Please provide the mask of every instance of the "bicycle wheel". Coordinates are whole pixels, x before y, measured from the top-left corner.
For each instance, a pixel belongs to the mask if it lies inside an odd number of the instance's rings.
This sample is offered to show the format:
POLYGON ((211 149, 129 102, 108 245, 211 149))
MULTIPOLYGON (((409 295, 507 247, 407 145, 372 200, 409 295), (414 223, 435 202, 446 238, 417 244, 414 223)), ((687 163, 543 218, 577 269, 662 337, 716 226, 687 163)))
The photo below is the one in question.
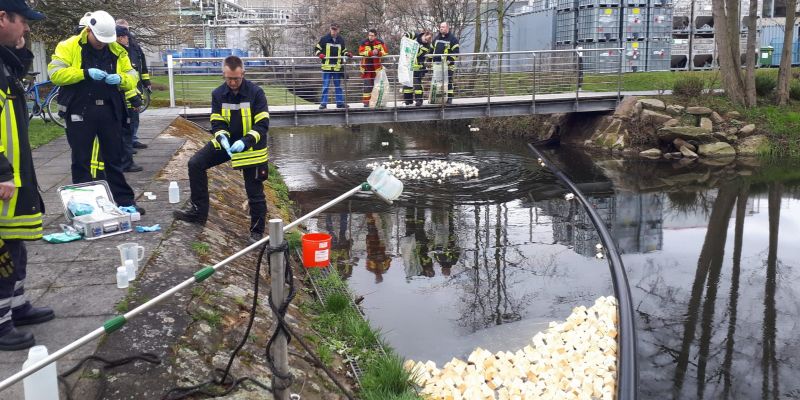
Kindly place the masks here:
POLYGON ((151 99, 151 91, 144 87, 141 81, 137 82, 137 87, 142 96, 142 98, 143 104, 139 113, 143 113, 149 106, 151 99))
POLYGON ((60 87, 56 86, 46 99, 44 107, 46 108, 49 119, 61 127, 65 127, 65 121, 59 114, 57 98, 60 87))

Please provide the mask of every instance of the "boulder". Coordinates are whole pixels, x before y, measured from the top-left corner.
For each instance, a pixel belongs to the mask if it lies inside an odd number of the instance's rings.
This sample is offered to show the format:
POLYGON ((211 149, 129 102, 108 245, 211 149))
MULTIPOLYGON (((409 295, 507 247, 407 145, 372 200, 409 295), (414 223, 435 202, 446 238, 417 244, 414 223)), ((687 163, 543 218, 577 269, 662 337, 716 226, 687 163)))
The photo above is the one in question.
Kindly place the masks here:
POLYGON ((756 126, 753 124, 748 124, 739 129, 738 134, 739 137, 746 137, 750 136, 755 132, 756 126))
POLYGON ((728 135, 727 134, 725 142, 726 141, 729 143, 735 143, 738 139, 739 138, 735 135, 728 135))
POLYGON ((687 113, 694 115, 708 115, 712 113, 714 111, 707 107, 688 107, 686 110, 687 113))
POLYGON ((664 102, 660 100, 656 99, 641 99, 639 101, 645 109, 655 110, 660 111, 666 110, 666 106, 664 102))
POLYGON ((674 148, 680 149, 683 147, 685 147, 690 150, 692 151, 696 151, 696 147, 692 144, 681 138, 675 138, 672 143, 676 147, 674 148))
POLYGON ((683 113, 685 109, 685 107, 680 105, 668 105, 666 109, 667 112, 673 115, 679 115, 683 113))
POLYGON ((662 154, 661 150, 660 150, 656 148, 653 148, 646 150, 639 153, 640 156, 648 158, 660 158, 662 154))
POLYGON ((680 149, 681 154, 685 157, 693 158, 697 158, 698 156, 696 153, 685 146, 681 146, 680 149))
POLYGON ((715 111, 710 114, 710 117, 714 124, 720 124, 724 122, 725 120, 715 111))
POLYGON ((664 153, 664 157, 668 159, 677 159, 682 158, 682 154, 679 152, 667 152, 669 153, 664 153))
POLYGON ((725 130, 726 135, 734 135, 738 133, 738 128, 734 127, 730 127, 725 130))
POLYGON ((649 122, 660 125, 672 119, 671 116, 654 111, 648 109, 644 109, 641 115, 643 122, 649 122))
POLYGON ((711 119, 705 117, 701 117, 703 118, 700 118, 700 122, 699 126, 704 129, 711 131, 713 130, 713 124, 711 119))
POLYGON ((699 154, 706 157, 713 157, 711 158, 724 157, 735 156, 736 152, 734 148, 729 144, 724 142, 717 142, 715 143, 703 144, 699 146, 698 151, 699 154))
POLYGON ((725 118, 730 120, 731 119, 738 119, 742 117, 742 116, 739 112, 735 111, 730 111, 725 114, 725 118))
POLYGON ((724 133, 720 132, 713 132, 712 135, 717 139, 720 141, 728 141, 728 135, 724 133))
POLYGON ((666 127, 672 127, 680 125, 680 121, 677 119, 673 118, 663 123, 663 126, 666 127))
POLYGON ((729 121, 729 122, 732 126, 739 127, 743 126, 744 125, 741 121, 734 119, 732 120, 729 121))
POLYGON ((661 141, 669 143, 673 141, 676 138, 681 138, 685 140, 695 140, 701 143, 711 143, 717 141, 711 134, 710 130, 699 127, 687 126, 677 126, 673 127, 664 127, 658 130, 658 136, 661 141))
POLYGON ((747 156, 755 156, 761 153, 766 152, 769 148, 769 141, 767 137, 763 135, 755 135, 746 138, 737 143, 736 147, 736 151, 738 155, 747 156))
POLYGON ((700 163, 710 166, 719 167, 728 165, 734 162, 737 158, 733 155, 724 156, 713 158, 699 158, 700 163))
POLYGON ((641 112, 641 105, 639 105, 637 97, 633 96, 629 96, 624 98, 617 107, 614 113, 614 117, 626 118, 629 119, 641 112), (636 109, 638 104, 638 110, 636 109))

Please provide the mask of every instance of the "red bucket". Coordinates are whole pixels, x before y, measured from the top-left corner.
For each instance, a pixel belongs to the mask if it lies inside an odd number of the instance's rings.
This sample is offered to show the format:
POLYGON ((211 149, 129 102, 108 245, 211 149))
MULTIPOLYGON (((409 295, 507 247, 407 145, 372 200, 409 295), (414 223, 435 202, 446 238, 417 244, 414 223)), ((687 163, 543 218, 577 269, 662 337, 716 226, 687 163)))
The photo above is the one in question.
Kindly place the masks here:
POLYGON ((302 236, 302 247, 303 263, 306 268, 321 267, 327 267, 329 264, 331 241, 331 235, 323 233, 309 233, 302 236))

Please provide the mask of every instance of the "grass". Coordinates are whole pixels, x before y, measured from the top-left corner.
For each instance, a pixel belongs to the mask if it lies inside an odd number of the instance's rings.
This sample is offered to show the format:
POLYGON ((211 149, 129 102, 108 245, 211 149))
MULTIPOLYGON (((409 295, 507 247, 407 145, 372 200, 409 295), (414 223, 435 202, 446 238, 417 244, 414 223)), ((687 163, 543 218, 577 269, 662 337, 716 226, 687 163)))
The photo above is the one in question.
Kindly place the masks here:
POLYGON ((280 210, 281 216, 285 221, 291 220, 291 211, 294 203, 289 197, 289 189, 280 173, 275 165, 270 163, 268 173, 268 188, 270 199, 276 206, 280 210))
POLYGON ((191 316, 195 320, 199 320, 206 321, 210 327, 215 328, 219 326, 222 321, 222 317, 220 313, 213 310, 201 309, 191 316))
POLYGON ((313 315, 312 328, 320 337, 316 341, 317 353, 327 366, 332 362, 334 353, 346 356, 358 362, 364 370, 359 398, 380 400, 393 399, 420 399, 415 393, 410 374, 402 366, 404 360, 390 351, 386 355, 378 348, 381 343, 380 333, 370 327, 368 322, 363 319, 361 315, 351 304, 346 284, 334 269, 325 277, 319 270, 313 269, 308 272, 316 277, 315 281, 324 293, 330 293, 324 304, 316 303, 308 307, 313 315))
POLYGON ((208 243, 200 242, 194 242, 190 245, 192 249, 197 255, 202 256, 208 253, 210 247, 208 243))
MULTIPOLYGON (((175 75, 174 87, 176 99, 176 105, 182 106, 205 107, 210 106, 211 92, 223 82, 221 73, 217 75, 210 76, 196 75, 175 75)), ((292 105, 296 104, 302 105, 310 103, 291 93, 285 86, 277 84, 261 84, 260 85, 264 91, 270 105, 292 105)), ((151 97, 151 106, 156 107, 169 107, 169 82, 167 76, 152 76, 153 90, 151 97)))
POLYGON ((129 309, 129 301, 127 297, 123 298, 120 302, 115 305, 115 311, 116 311, 121 314, 126 313, 129 309))
POLYGON ((65 129, 51 122, 46 123, 41 119, 37 117, 30 121, 29 130, 29 135, 31 147, 33 149, 37 148, 65 134, 65 129))

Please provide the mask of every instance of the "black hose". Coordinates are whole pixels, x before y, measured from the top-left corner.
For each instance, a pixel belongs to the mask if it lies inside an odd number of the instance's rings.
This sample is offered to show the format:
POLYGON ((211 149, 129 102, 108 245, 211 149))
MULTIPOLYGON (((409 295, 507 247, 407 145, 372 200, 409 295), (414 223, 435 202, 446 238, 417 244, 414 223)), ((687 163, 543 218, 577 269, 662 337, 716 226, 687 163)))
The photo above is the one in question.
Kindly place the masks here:
POLYGON ((545 166, 570 189, 584 207, 598 232, 602 243, 607 251, 614 292, 618 302, 619 324, 617 370, 617 400, 634 400, 638 398, 638 385, 637 344, 634 312, 631 293, 624 266, 612 236, 600 217, 577 186, 533 145, 529 143, 529 147, 539 159, 541 164, 545 166))

